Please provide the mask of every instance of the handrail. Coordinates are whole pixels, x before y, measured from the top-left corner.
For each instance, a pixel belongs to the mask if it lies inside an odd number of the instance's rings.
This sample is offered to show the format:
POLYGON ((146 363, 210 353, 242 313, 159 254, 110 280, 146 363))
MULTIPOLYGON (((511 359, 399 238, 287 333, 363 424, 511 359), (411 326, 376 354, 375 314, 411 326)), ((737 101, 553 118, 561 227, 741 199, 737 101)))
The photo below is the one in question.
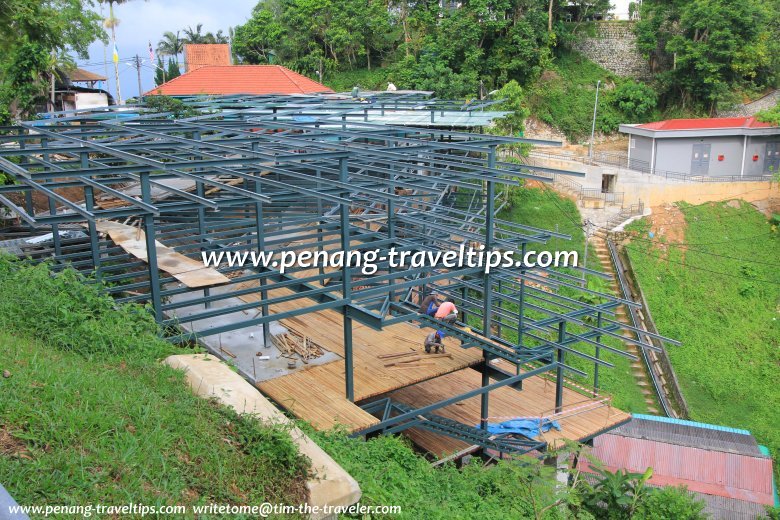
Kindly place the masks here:
MULTIPOLYGON (((653 366, 646 349, 639 347, 654 389, 665 415, 669 417, 675 417, 674 413, 653 366)), ((631 295, 623 269, 624 269, 613 241, 608 239, 606 241, 612 262, 616 272, 617 281, 624 298, 628 299, 631 295)), ((640 328, 641 319, 638 314, 638 309, 629 306, 628 311, 628 315, 634 328, 640 328)), ((652 337, 647 339, 652 342, 652 337)))
POLYGON ((619 153, 595 152, 592 158, 571 152, 561 151, 544 151, 532 150, 529 155, 533 157, 568 160, 588 164, 598 164, 611 166, 643 174, 686 182, 698 182, 702 183, 719 182, 753 182, 770 181, 774 178, 771 174, 753 175, 707 176, 695 175, 687 173, 652 168, 648 161, 635 159, 619 153))

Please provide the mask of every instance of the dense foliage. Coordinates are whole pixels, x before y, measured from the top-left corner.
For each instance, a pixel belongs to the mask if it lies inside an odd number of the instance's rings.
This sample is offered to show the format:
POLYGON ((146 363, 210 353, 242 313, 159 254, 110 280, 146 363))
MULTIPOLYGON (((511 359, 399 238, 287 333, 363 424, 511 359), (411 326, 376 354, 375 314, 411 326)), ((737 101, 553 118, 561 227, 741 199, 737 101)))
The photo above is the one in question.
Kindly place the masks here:
POLYGON ((32 2, 25 0, 0 0, 0 73, 0 123, 8 124, 11 117, 17 115, 28 118, 34 112, 35 104, 43 100, 58 67, 65 69, 74 65, 67 52, 72 52, 86 58, 88 45, 96 39, 105 38, 99 15, 92 11, 93 0, 44 0, 32 2))
POLYGON ((685 217, 686 225, 684 242, 674 243, 661 239, 649 239, 647 222, 641 220, 628 227, 636 233, 627 249, 635 273, 646 296, 656 324, 661 333, 680 340, 682 345, 668 350, 693 418, 701 421, 748 429, 777 456, 780 452, 780 434, 776 426, 780 423, 780 390, 776 384, 780 377, 780 320, 777 315, 780 292, 777 264, 780 237, 776 226, 761 213, 748 204, 707 203, 697 206, 678 203, 685 217))
POLYGON ((766 122, 772 124, 776 126, 780 126, 780 102, 774 107, 758 113, 756 117, 759 121, 766 122))
POLYGON ((130 501, 143 504, 260 503, 264 501, 297 504, 303 497, 308 461, 299 455, 286 429, 269 428, 192 394, 182 374, 158 362, 178 349, 159 338, 157 326, 143 307, 117 304, 70 269, 53 276, 47 265, 34 266, 0 257, 0 372, 9 371, 0 381, 0 481, 22 504, 123 504, 130 501))
POLYGON ((768 86, 776 86, 780 73, 780 25, 777 14, 780 10, 780 0, 644 0, 641 9, 641 21, 637 24, 638 46, 657 66, 660 90, 667 104, 701 105, 713 114, 718 107, 734 101, 733 90, 760 90, 768 86))
MULTIPOLYGON (((482 0, 463 3, 457 7, 448 2, 396 0, 349 0, 336 3, 331 0, 269 0, 258 3, 248 23, 236 28, 234 44, 237 57, 248 63, 266 63, 274 59, 306 74, 325 76, 337 70, 370 69, 378 63, 391 67, 386 79, 401 88, 432 90, 445 97, 465 98, 497 88, 513 79, 523 84, 538 76, 550 62, 556 38, 548 23, 548 3, 528 0, 482 0)), ((553 2, 555 15, 563 16, 562 2, 553 2)), ((577 2, 589 6, 593 2, 577 2)))
MULTIPOLYGON (((399 437, 385 436, 365 441, 350 438, 338 432, 310 432, 314 439, 360 483, 363 494, 362 503, 369 505, 392 504, 402 506, 399 518, 513 520, 520 518, 593 520, 597 518, 664 520, 698 520, 703 518, 701 502, 695 501, 682 489, 669 488, 653 489, 645 486, 641 475, 621 472, 616 474, 605 471, 597 475, 593 484, 583 479, 577 470, 573 470, 568 486, 559 486, 555 478, 555 468, 541 464, 530 457, 486 467, 479 461, 474 461, 459 470, 450 464, 435 468, 417 454, 399 437), (609 511, 605 510, 605 504, 611 504, 609 511)), ((562 453, 572 455, 582 452, 577 447, 564 449, 562 453)))

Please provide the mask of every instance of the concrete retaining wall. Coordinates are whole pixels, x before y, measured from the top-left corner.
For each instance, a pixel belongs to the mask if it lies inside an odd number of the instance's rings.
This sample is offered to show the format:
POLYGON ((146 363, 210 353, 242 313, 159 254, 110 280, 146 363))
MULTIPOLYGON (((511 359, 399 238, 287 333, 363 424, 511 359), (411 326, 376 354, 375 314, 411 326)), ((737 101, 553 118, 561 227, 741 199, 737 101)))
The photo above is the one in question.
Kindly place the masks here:
MULTIPOLYGON (((240 414, 250 414, 265 424, 281 424, 288 425, 292 422, 283 414, 254 387, 215 356, 208 354, 196 354, 192 355, 175 355, 166 359, 165 363, 174 368, 184 370, 188 381, 194 393, 205 398, 216 398, 220 403, 232 408, 240 414)), ((361 491, 357 482, 323 450, 299 429, 292 426, 289 433, 302 454, 311 459, 312 475, 307 483, 308 493, 308 503, 312 506, 347 506, 357 503, 361 496, 361 491)), ((324 518, 322 514, 311 518, 324 518)))

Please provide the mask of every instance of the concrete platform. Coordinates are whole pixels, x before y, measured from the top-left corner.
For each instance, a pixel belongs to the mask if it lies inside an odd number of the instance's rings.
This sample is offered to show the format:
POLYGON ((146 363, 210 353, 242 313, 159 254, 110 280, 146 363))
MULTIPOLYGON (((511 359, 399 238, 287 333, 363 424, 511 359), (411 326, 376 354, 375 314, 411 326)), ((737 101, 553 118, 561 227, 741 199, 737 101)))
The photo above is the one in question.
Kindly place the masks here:
MULTIPOLYGON (((228 366, 213 355, 207 354, 172 355, 163 362, 172 367, 183 370, 194 393, 205 398, 216 398, 221 404, 233 408, 237 413, 251 415, 266 424, 282 424, 290 427, 290 435, 302 455, 308 457, 311 461, 312 474, 307 483, 308 496, 307 503, 312 506, 347 506, 357 503, 362 495, 357 481, 323 450, 298 428, 292 427, 291 421, 283 414, 254 387, 228 366)), ((327 515, 311 515, 316 519, 329 517, 327 515)))
MULTIPOLYGON (((307 364, 298 360, 295 369, 288 368, 288 358, 282 356, 280 351, 269 342, 267 346, 263 340, 263 326, 251 326, 219 334, 199 338, 199 343, 221 358, 229 360, 247 379, 257 382, 261 382, 297 372, 304 369, 340 360, 341 356, 326 350, 323 356, 309 360, 307 364), (258 355, 270 356, 269 360, 259 360, 258 355)), ((184 330, 191 333, 203 333, 213 328, 248 319, 259 313, 255 310, 235 312, 194 322, 187 321, 188 317, 205 311, 205 307, 201 304, 176 309, 168 314, 168 318, 176 318, 180 320, 179 326, 184 330)), ((247 303, 236 296, 211 303, 211 309, 227 308, 247 303)), ((270 335, 282 334, 288 330, 276 320, 269 324, 270 335)), ((224 294, 235 289, 229 286, 210 288, 211 294, 224 294)), ((171 302, 187 301, 194 293, 173 296, 171 302)))

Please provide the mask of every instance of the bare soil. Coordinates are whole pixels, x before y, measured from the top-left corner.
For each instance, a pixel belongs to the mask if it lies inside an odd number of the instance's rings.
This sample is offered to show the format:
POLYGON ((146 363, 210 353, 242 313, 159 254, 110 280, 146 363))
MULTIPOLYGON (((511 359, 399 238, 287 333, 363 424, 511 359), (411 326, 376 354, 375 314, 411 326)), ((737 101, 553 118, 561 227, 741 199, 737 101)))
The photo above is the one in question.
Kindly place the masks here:
POLYGON ((0 425, 0 456, 15 458, 23 458, 30 459, 31 457, 27 447, 23 441, 13 436, 5 425, 0 425))

